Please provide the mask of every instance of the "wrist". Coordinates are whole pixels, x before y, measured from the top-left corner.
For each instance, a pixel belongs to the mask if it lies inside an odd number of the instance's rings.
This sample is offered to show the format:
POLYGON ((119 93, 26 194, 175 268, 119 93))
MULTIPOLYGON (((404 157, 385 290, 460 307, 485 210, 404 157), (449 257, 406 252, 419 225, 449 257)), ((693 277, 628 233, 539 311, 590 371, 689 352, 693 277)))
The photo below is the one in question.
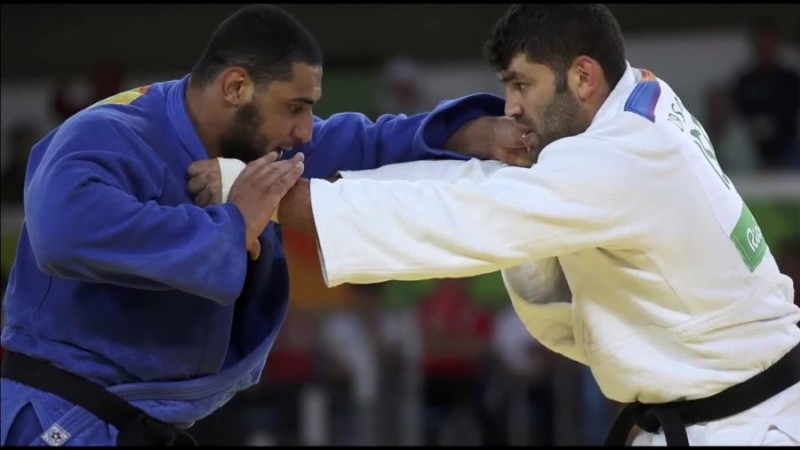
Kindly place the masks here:
POLYGON ((487 134, 490 129, 487 125, 491 118, 487 116, 482 116, 464 123, 448 140, 445 149, 458 152, 479 158, 483 158, 488 157, 488 143, 487 134))
MULTIPOLYGON (((296 231, 313 235, 316 235, 311 205, 310 192, 310 180, 301 178, 297 182, 287 193, 283 198, 279 210, 281 224, 284 229, 292 229, 296 231)), ((321 182, 323 180, 316 180, 321 182)))

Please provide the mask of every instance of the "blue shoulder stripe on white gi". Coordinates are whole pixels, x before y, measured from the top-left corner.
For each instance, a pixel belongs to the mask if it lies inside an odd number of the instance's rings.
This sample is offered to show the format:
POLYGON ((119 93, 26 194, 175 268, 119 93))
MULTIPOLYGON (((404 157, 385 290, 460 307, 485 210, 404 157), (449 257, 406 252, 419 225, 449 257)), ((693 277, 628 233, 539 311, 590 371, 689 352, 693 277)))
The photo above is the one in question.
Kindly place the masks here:
POLYGON ((626 111, 632 112, 649 120, 655 123, 655 116, 654 111, 661 93, 661 88, 659 83, 655 76, 649 71, 642 70, 642 78, 631 93, 626 102, 624 109, 626 111))

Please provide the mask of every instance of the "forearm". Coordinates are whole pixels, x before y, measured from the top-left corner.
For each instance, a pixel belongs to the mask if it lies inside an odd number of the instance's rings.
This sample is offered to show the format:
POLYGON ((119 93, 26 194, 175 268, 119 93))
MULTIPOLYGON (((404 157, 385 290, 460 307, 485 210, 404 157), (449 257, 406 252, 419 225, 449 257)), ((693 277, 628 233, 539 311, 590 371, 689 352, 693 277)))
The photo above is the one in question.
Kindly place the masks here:
POLYGON ((391 279, 414 280, 443 277, 468 277, 497 271, 550 252, 562 242, 561 236, 555 238, 553 230, 547 230, 550 217, 543 217, 541 230, 534 226, 536 212, 509 201, 506 194, 494 189, 482 189, 479 183, 464 181, 457 183, 428 180, 414 182, 404 181, 343 180, 332 184, 313 179, 310 187, 311 207, 316 224, 326 282, 331 286, 343 283, 373 283, 391 279))
POLYGON ((485 179, 493 173, 507 165, 497 161, 484 161, 476 159, 472 159, 468 161, 450 160, 437 160, 419 161, 388 165, 371 170, 355 171, 343 171, 339 173, 342 179, 402 180, 410 181, 427 180, 459 181, 464 180, 480 181, 485 179))
POLYGON ((284 228, 289 228, 317 237, 317 232, 314 220, 310 194, 310 182, 306 179, 300 179, 294 186, 284 197, 281 202, 278 212, 278 220, 284 228))
POLYGON ((35 257, 42 270, 60 277, 112 284, 133 288, 155 290, 176 289, 202 296, 223 303, 234 302, 243 285, 246 268, 245 230, 241 213, 232 205, 219 205, 203 209, 192 205, 164 206, 152 201, 140 202, 132 195, 114 186, 113 177, 100 169, 90 170, 91 164, 84 161, 63 162, 38 184, 29 186, 26 208, 27 229, 35 257))
POLYGON ((482 181, 462 180, 455 182, 432 180, 409 181, 359 180, 344 180, 334 183, 317 180, 310 181, 311 210, 316 224, 326 282, 330 287, 342 283, 371 283, 389 280, 415 280, 445 277, 468 277, 496 271, 526 262, 573 252, 600 245, 621 245, 633 236, 631 225, 620 228, 618 215, 608 207, 608 203, 624 193, 614 188, 611 196, 583 177, 583 170, 573 175, 559 167, 526 169, 514 167, 502 168, 482 181))
POLYGON ((466 159, 470 156, 484 157, 489 154, 489 148, 479 148, 490 140, 478 134, 489 131, 482 127, 487 123, 477 118, 503 115, 504 102, 501 98, 487 94, 476 94, 443 102, 431 113, 411 116, 399 115, 382 115, 374 123, 362 114, 352 113, 335 114, 325 120, 315 120, 312 141, 287 153, 285 157, 291 157, 296 151, 306 154, 304 178, 325 178, 340 170, 360 170, 371 169, 389 164, 428 159, 466 159))
POLYGON ((476 94, 453 101, 443 102, 423 123, 414 141, 416 147, 433 149, 440 148, 454 154, 460 154, 481 159, 497 159, 493 153, 493 146, 499 143, 494 135, 496 118, 504 116, 504 99, 488 94, 476 94))
POLYGON ((53 226, 42 226, 39 219, 32 220, 29 229, 34 253, 41 268, 46 272, 60 277, 115 285, 144 290, 166 290, 175 289, 211 299, 221 304, 231 303, 237 298, 243 285, 246 268, 246 255, 243 223, 233 215, 217 214, 206 215, 202 210, 190 213, 176 209, 172 211, 160 211, 149 218, 127 223, 116 214, 107 222, 92 221, 91 225, 71 215, 62 215, 61 225, 64 231, 55 230, 53 226))
POLYGON ((464 153, 468 155, 480 158, 487 157, 489 152, 489 142, 486 129, 487 121, 486 116, 468 121, 455 131, 447 140, 444 147, 446 150, 464 153))

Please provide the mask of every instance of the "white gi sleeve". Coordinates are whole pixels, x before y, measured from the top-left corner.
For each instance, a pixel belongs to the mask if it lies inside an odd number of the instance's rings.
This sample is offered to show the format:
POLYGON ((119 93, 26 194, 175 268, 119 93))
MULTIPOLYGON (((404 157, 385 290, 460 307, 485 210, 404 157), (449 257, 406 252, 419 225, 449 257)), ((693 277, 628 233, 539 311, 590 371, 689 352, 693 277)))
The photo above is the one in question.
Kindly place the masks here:
POLYGON ((337 173, 344 179, 402 180, 412 181, 428 179, 432 180, 455 181, 464 179, 477 181, 482 180, 501 168, 509 166, 501 162, 486 160, 471 159, 467 161, 453 160, 425 160, 387 165, 372 170, 350 171, 342 171, 337 173))
POLYGON ((636 234, 635 225, 625 222, 623 206, 633 193, 625 192, 614 160, 593 149, 559 148, 556 142, 542 153, 539 164, 531 168, 503 167, 481 180, 462 179, 454 182, 428 179, 414 181, 392 180, 345 179, 332 183, 322 180, 311 180, 311 202, 318 235, 323 274, 329 287, 345 283, 371 283, 389 280, 414 280, 448 277, 467 277, 496 271, 533 261, 604 245, 624 245, 624 240, 636 234))
MULTIPOLYGON (((503 279, 510 296, 513 308, 530 335, 550 349, 578 361, 586 363, 586 359, 580 346, 576 345, 573 331, 571 293, 557 258, 551 257, 502 270, 503 279)), ((466 180, 479 181, 484 180, 499 169, 509 166, 496 161, 484 161, 473 159, 468 161, 442 160, 428 160, 388 165, 373 170, 351 171, 342 171, 338 174, 345 180, 363 179, 384 180, 400 180, 413 181, 426 179, 452 181, 466 180)))

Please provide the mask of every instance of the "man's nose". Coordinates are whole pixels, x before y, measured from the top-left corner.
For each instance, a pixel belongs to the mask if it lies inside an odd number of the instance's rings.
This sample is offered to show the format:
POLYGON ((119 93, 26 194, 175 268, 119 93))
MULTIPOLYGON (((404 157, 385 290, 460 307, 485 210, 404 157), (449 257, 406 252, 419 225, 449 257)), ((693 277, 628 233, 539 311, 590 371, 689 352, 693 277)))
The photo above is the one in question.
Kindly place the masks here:
POLYGON ((504 108, 504 112, 506 116, 512 118, 516 118, 520 117, 522 113, 522 108, 520 104, 515 102, 511 102, 507 100, 504 108))
POLYGON ((311 140, 313 132, 313 115, 309 112, 295 127, 293 131, 293 137, 302 144, 306 144, 311 140))

